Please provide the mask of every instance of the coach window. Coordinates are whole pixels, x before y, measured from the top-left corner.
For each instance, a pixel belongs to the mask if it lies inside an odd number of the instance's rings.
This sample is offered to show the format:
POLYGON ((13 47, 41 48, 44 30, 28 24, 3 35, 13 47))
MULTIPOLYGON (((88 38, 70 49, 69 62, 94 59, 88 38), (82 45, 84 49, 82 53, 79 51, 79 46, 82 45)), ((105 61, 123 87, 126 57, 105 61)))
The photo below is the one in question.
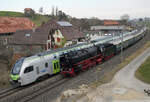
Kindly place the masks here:
POLYGON ((48 63, 45 63, 45 68, 48 68, 48 63))
POLYGON ((33 66, 28 66, 30 67, 25 68, 24 73, 28 73, 32 71, 33 71, 33 66))

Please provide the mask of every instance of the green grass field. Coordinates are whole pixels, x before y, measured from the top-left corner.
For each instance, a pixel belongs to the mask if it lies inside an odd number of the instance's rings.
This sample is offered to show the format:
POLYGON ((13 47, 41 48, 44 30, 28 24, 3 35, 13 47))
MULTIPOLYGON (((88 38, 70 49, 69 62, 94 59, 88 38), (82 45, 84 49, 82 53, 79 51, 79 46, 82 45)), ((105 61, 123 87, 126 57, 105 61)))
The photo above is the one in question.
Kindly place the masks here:
MULTIPOLYGON (((35 26, 39 26, 43 23, 41 22, 46 22, 51 19, 50 18, 50 17, 44 15, 36 14, 35 15, 33 18, 29 18, 37 25, 35 26)), ((0 11, 0 17, 25 17, 24 13, 20 12, 6 11, 0 11)))
POLYGON ((37 25, 35 26, 39 26, 43 23, 41 22, 46 22, 51 19, 50 18, 50 17, 38 14, 37 14, 32 18, 30 19, 37 25))
POLYGON ((135 74, 137 78, 146 83, 150 84, 150 56, 139 68, 136 72, 136 74, 135 74))
POLYGON ((20 12, 7 11, 0 11, 0 16, 13 17, 24 17, 24 14, 20 12))

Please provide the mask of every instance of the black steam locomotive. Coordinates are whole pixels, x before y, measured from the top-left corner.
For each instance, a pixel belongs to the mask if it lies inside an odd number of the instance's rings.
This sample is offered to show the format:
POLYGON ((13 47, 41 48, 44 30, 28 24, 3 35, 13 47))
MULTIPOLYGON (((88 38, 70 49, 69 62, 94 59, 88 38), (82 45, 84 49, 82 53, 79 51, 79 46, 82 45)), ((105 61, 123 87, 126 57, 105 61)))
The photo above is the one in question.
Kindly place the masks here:
POLYGON ((113 56, 114 56, 115 52, 115 50, 116 50, 114 45, 112 44, 100 44, 98 45, 94 45, 88 48, 83 49, 75 51, 72 51, 68 53, 64 54, 60 57, 60 64, 62 69, 61 73, 65 76, 68 75, 75 76, 77 72, 83 71, 96 65, 97 64, 98 64, 106 60, 107 60, 113 56))

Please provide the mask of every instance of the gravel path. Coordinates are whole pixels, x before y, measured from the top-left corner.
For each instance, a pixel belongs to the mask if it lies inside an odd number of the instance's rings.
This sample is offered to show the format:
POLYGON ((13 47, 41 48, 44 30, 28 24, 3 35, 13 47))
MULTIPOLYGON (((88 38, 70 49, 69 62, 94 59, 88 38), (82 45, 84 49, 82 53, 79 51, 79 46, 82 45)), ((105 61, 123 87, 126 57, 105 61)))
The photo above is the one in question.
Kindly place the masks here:
POLYGON ((114 79, 122 85, 123 85, 129 88, 132 88, 138 91, 143 92, 144 89, 150 89, 150 85, 142 82, 139 80, 135 78, 135 72, 139 67, 150 55, 150 48, 148 48, 144 53, 139 56, 129 64, 123 68, 120 72, 115 75, 114 79))

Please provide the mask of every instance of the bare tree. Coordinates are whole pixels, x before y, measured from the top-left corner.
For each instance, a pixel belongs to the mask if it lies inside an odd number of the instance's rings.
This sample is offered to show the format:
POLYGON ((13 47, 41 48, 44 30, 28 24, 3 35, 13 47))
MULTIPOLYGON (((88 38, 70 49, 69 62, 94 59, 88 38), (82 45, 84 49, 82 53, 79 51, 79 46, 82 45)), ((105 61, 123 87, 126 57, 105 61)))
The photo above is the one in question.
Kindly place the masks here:
POLYGON ((56 16, 58 16, 58 7, 56 5, 56 16))
POLYGON ((127 14, 125 14, 121 16, 121 20, 126 20, 127 22, 130 18, 131 17, 127 14))
POLYGON ((3 63, 7 64, 8 67, 8 69, 11 65, 12 60, 13 52, 12 48, 8 48, 8 46, 0 44, 0 49, 1 47, 0 54, 0 61, 3 61, 3 63))
POLYGON ((39 9, 39 13, 41 13, 42 15, 43 11, 43 7, 40 7, 39 9))
POLYGON ((54 6, 52 6, 52 10, 51 15, 54 16, 54 6))

